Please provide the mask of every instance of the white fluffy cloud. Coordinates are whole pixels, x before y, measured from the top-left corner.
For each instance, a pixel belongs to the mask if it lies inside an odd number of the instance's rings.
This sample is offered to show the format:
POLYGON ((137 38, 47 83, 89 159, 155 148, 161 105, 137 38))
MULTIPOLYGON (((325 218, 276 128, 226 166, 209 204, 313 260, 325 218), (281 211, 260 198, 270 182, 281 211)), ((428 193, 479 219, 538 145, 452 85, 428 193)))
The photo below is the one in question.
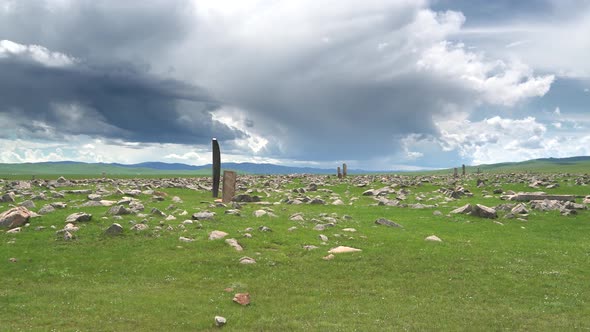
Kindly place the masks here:
POLYGON ((550 133, 547 126, 533 117, 528 117, 521 119, 512 119, 497 116, 479 121, 471 121, 464 119, 441 121, 436 124, 440 130, 440 136, 438 142, 444 150, 449 151, 456 150, 467 160, 474 164, 484 164, 509 161, 520 161, 550 156, 557 157, 564 157, 590 154, 590 135, 582 132, 550 133))
POLYGON ((0 58, 6 58, 10 57, 19 58, 25 58, 49 67, 64 67, 72 65, 76 63, 77 59, 62 53, 57 52, 53 52, 42 46, 38 45, 24 45, 8 40, 0 40, 0 58))

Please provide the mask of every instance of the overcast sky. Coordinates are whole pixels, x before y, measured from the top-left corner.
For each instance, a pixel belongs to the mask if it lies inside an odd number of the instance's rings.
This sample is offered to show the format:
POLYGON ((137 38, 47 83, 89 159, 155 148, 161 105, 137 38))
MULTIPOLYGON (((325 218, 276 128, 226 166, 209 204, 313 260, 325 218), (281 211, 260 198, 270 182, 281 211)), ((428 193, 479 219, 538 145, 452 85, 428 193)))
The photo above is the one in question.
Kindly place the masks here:
POLYGON ((590 0, 431 0, 288 0, 156 0, 134 1, 106 0, 0 0, 0 163, 66 160, 131 163, 150 161, 177 162, 198 165, 211 163, 210 143, 212 136, 220 140, 223 161, 247 161, 332 168, 345 161, 352 168, 388 170, 447 167, 590 154, 590 0))

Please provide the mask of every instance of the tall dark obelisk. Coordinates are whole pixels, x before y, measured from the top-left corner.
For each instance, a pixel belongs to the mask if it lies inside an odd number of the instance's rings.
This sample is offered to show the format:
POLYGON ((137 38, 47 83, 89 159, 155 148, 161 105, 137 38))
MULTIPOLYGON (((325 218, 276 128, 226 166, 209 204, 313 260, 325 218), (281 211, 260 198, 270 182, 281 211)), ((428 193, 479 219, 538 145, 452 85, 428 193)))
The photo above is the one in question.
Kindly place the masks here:
POLYGON ((214 198, 218 197, 220 182, 221 161, 220 158, 220 148, 217 139, 213 137, 212 142, 212 154, 213 152, 212 161, 212 173, 213 177, 212 194, 214 198))

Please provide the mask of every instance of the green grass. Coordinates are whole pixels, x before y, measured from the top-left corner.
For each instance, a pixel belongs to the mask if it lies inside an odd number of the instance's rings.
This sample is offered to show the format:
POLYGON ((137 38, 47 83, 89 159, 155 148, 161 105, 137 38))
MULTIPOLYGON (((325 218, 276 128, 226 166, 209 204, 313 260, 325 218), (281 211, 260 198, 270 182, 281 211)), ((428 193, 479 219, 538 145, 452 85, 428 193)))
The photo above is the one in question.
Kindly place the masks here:
MULTIPOLYGON (((504 202, 497 197, 483 198, 482 190, 493 191, 493 184, 483 188, 475 188, 475 178, 460 179, 475 195, 436 207, 444 216, 433 216, 434 209, 421 210, 371 205, 376 202, 362 195, 352 206, 296 206, 283 204, 270 206, 278 218, 255 218, 251 213, 262 206, 245 205, 240 216, 224 215, 225 208, 209 208, 211 200, 209 192, 170 188, 161 190, 169 194, 163 202, 151 201, 149 196, 141 195, 147 214, 153 206, 165 212, 175 194, 185 201, 176 207, 191 213, 208 209, 217 213, 215 220, 201 222, 202 228, 192 225, 183 230, 178 227, 184 218, 162 223, 174 227, 173 231, 155 230, 163 218, 149 218, 149 231, 137 234, 129 230, 130 220, 141 221, 137 216, 125 216, 121 221, 105 215, 108 208, 74 208, 86 198, 79 195, 65 195, 70 207, 36 219, 19 234, 0 234, 0 331, 113 331, 214 330, 213 317, 220 314, 228 319, 225 331, 377 331, 422 330, 480 331, 487 330, 560 331, 590 328, 590 288, 588 274, 590 263, 590 212, 582 211, 576 216, 564 217, 555 212, 532 212, 527 222, 499 218, 503 225, 484 219, 461 215, 445 216, 451 209, 470 202, 493 206, 504 202), (93 213, 93 221, 81 225, 75 240, 66 243, 49 226, 63 227, 66 215, 78 211, 93 213), (245 247, 244 253, 236 252, 222 241, 208 241, 207 236, 211 230, 225 230, 245 247), (338 225, 321 232, 313 230, 312 218, 320 218, 322 212, 339 216, 338 225), (338 255, 331 261, 322 260, 330 247, 346 245, 363 249, 360 253, 338 255), (124 225, 125 234, 115 237, 105 236, 102 231, 115 221, 124 225), (244 308, 231 301, 235 292, 250 292, 252 304, 244 308), (374 220, 382 217, 394 220, 405 227, 400 229, 375 225, 374 220), (304 212, 307 222, 295 222, 288 219, 294 212, 304 212), (257 265, 238 265, 239 257, 255 257, 257 265), (423 238, 433 234, 443 239, 442 243, 425 242, 423 238), (246 227, 254 227, 251 240, 242 236, 246 227), (194 243, 181 243, 178 236, 196 238, 194 243), (320 244, 319 233, 329 236, 328 245, 320 244), (304 251, 302 245, 314 244, 320 249, 304 251), (258 232, 257 227, 269 226, 274 232, 258 232), (353 227, 358 232, 348 234, 341 229, 353 227), (290 226, 298 226, 294 232, 286 231, 290 226), (18 258, 18 263, 8 262, 11 257, 18 258)), ((346 204, 367 189, 384 187, 376 175, 372 184, 364 189, 332 178, 322 187, 338 193, 346 204)), ((589 195, 589 187, 577 186, 566 177, 557 179, 562 185, 550 192, 589 195)), ((442 184, 426 184, 409 187, 408 203, 417 202, 416 195, 422 193, 431 198, 442 184)), ((524 190, 527 185, 519 183, 500 183, 503 189, 524 190)), ((307 186, 307 180, 301 179, 283 186, 285 190, 307 186)), ((318 195, 329 201, 330 193, 310 192, 310 196, 318 195)), ((268 201, 280 201, 286 194, 273 194, 268 201)), ((37 201, 37 208, 48 202, 37 201)), ((9 207, 3 202, 1 212, 9 207)), ((122 196, 106 197, 115 200, 122 196)))

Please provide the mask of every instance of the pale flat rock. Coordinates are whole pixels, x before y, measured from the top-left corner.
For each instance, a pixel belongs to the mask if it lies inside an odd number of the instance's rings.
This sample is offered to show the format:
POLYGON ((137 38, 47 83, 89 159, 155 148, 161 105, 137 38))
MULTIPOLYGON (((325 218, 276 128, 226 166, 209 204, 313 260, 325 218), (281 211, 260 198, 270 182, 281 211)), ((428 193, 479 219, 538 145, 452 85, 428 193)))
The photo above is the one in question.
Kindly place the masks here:
POLYGON ((240 258, 239 263, 242 264, 256 264, 256 260, 250 257, 245 256, 245 257, 240 258))
POLYGON ((268 214, 268 212, 264 210, 257 210, 252 214, 257 217, 261 217, 268 214))
POLYGON ((190 242, 194 242, 195 240, 195 239, 184 237, 180 236, 182 237, 179 237, 179 241, 182 242, 186 242, 186 243, 190 242))
POLYGON ((192 215, 192 219, 197 220, 211 220, 215 217, 215 213, 213 212, 203 211, 205 212, 201 212, 195 213, 192 215))
POLYGON ((442 242, 442 239, 441 239, 435 235, 432 235, 427 237, 426 236, 425 241, 439 242, 442 242))
POLYGON ((333 254, 344 253, 355 252, 359 252, 363 250, 346 246, 339 246, 329 250, 328 253, 333 254))
POLYGON ((335 256, 332 254, 330 254, 321 258, 324 260, 330 260, 334 259, 335 256))
POLYGON ((13 228, 7 231, 6 230, 6 234, 11 234, 20 233, 22 231, 22 227, 15 227, 17 228, 13 228))
POLYGON ((345 228, 343 229, 342 230, 342 231, 347 232, 354 232, 358 231, 354 228, 345 228))
POLYGON ((337 199, 335 200, 330 204, 337 206, 340 206, 345 204, 341 199, 337 199))
POLYGON ((243 251, 243 247, 240 245, 236 239, 230 238, 231 239, 226 239, 225 242, 226 243, 237 251, 243 251))
POLYGON ((131 228, 131 230, 138 231, 143 231, 149 229, 149 226, 145 224, 141 223, 140 223, 133 225, 131 228))
POLYGON ((217 230, 215 230, 211 232, 210 231, 208 239, 211 240, 223 239, 225 237, 230 234, 225 232, 217 230))
POLYGON ((322 234, 320 234, 319 237, 320 240, 324 242, 327 242, 329 240, 327 236, 322 234))

